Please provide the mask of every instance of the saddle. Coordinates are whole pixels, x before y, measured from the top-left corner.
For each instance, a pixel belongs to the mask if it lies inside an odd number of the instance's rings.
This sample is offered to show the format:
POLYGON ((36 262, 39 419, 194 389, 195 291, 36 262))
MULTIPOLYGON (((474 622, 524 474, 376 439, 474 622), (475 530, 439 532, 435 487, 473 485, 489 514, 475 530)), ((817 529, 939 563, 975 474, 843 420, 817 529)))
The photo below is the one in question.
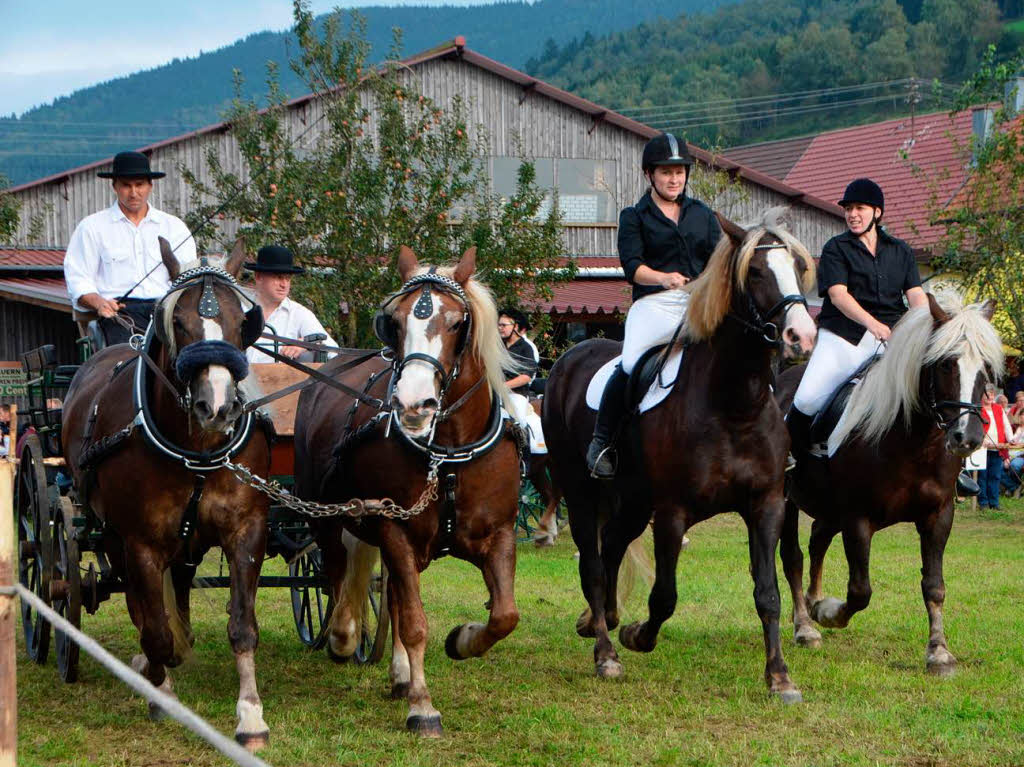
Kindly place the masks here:
MULTIPOLYGON (((810 428, 810 442, 812 446, 812 454, 817 453, 817 445, 827 444, 830 436, 838 424, 845 410, 847 403, 854 388, 881 357, 881 355, 874 355, 863 363, 842 383, 835 389, 814 419, 810 428)), ((819 454, 826 455, 827 451, 823 448, 819 454)))
MULTIPOLYGON (((672 351, 662 366, 662 356, 667 345, 663 344, 651 348, 643 354, 630 375, 626 390, 627 413, 642 413, 652 409, 665 399, 671 391, 678 375, 683 354, 682 348, 672 351)), ((621 356, 617 356, 606 363, 595 373, 588 386, 586 394, 586 401, 589 408, 593 410, 599 409, 601 398, 607 382, 615 367, 621 360, 621 356)))

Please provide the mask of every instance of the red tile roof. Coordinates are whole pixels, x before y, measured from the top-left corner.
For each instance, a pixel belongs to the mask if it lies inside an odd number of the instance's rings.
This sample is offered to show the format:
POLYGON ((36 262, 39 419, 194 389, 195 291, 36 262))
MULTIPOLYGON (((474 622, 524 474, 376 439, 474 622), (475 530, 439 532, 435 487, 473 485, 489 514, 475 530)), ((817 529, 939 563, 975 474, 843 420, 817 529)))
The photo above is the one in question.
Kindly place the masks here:
POLYGON ((0 278, 0 298, 11 299, 22 302, 35 304, 70 313, 71 306, 64 277, 55 278, 0 278))
POLYGON ((813 140, 813 135, 795 138, 752 144, 727 149, 724 153, 728 158, 779 179, 785 179, 787 175, 803 155, 813 140))
POLYGON ((551 300, 542 299, 535 304, 542 312, 552 314, 611 315, 617 313, 624 315, 631 302, 631 288, 624 279, 577 279, 571 282, 554 286, 551 300))
POLYGON ((36 248, 24 249, 0 247, 0 267, 7 266, 39 266, 62 267, 65 253, 64 249, 40 249, 36 248))
POLYGON ((944 205, 962 185, 967 169, 956 145, 966 143, 971 133, 972 117, 969 111, 952 118, 945 112, 898 119, 826 133, 816 136, 786 177, 785 182, 826 200, 839 200, 847 183, 856 177, 870 177, 882 186, 886 199, 885 224, 894 235, 907 240, 916 248, 925 248, 935 243, 944 231, 944 227, 929 225, 929 207, 933 203, 944 205), (914 171, 915 167, 923 171, 925 179, 935 179, 943 170, 948 174, 933 189, 914 171))

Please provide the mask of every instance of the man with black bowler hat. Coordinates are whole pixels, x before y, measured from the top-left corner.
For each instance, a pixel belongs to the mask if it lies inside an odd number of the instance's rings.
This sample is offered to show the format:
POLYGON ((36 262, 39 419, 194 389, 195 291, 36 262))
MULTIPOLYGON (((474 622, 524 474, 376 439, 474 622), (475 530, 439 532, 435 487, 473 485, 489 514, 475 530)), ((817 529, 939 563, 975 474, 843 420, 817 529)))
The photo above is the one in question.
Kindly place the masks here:
POLYGON ((87 217, 78 224, 69 242, 64 262, 65 276, 69 294, 76 309, 99 314, 99 325, 107 345, 127 342, 132 332, 125 325, 128 319, 140 333, 149 323, 156 300, 162 297, 170 287, 170 278, 161 256, 158 238, 163 237, 169 242, 180 262, 184 264, 196 259, 196 247, 190 231, 179 218, 157 209, 147 202, 153 187, 152 180, 164 177, 165 173, 151 170, 148 156, 138 152, 121 152, 115 156, 111 170, 97 173, 100 178, 110 178, 117 200, 112 206, 87 217))
MULTIPOLYGON (((321 334, 326 338, 318 343, 337 348, 337 343, 332 339, 312 311, 289 298, 292 276, 305 273, 304 267, 295 265, 293 251, 281 245, 267 245, 258 251, 256 262, 245 263, 245 268, 253 272, 256 300, 262 308, 267 331, 279 336, 302 340, 310 335, 321 334)), ((268 363, 276 361, 257 346, 274 349, 273 342, 262 341, 259 345, 255 344, 246 350, 246 355, 250 363, 268 363)), ((282 346, 276 352, 292 359, 296 358, 307 350, 298 346, 282 346)))

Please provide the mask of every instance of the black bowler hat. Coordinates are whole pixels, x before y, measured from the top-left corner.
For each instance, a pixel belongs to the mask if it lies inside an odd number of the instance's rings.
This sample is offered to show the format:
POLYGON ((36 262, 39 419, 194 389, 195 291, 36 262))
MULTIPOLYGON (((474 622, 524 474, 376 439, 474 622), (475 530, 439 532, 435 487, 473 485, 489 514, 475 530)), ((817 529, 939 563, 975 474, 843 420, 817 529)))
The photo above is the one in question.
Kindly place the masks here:
POLYGON ((256 272, 299 274, 305 273, 305 268, 294 265, 294 256, 291 250, 283 246, 275 245, 266 245, 258 251, 256 262, 248 262, 244 264, 245 268, 251 271, 256 272))
POLYGON ((119 153, 114 157, 112 170, 96 173, 101 178, 146 178, 150 180, 165 177, 165 172, 151 171, 149 158, 140 152, 129 151, 119 153))

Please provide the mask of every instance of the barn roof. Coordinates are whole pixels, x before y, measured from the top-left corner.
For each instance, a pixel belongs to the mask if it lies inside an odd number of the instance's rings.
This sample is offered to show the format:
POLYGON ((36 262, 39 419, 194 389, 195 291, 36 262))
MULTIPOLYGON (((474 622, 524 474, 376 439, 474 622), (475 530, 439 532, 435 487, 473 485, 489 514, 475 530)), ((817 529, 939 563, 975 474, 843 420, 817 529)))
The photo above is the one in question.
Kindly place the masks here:
MULTIPOLYGON (((522 86, 525 97, 531 93, 538 93, 589 115, 595 128, 602 123, 609 123, 645 139, 660 134, 658 130, 500 63, 466 47, 465 38, 459 35, 451 40, 404 60, 403 65, 411 67, 436 59, 459 59, 522 86)), ((760 186, 770 189, 794 202, 798 202, 840 217, 843 211, 836 204, 797 188, 766 173, 731 159, 712 153, 690 144, 690 151, 700 162, 760 186)), ((59 182, 73 175, 103 168, 112 164, 113 157, 100 160, 10 188, 7 192, 18 192, 42 185, 59 182)), ((141 147, 137 150, 145 153, 201 135, 229 130, 230 123, 220 122, 194 131, 141 147)), ((289 101, 286 106, 294 108, 305 104, 320 96, 309 94, 289 101)))

